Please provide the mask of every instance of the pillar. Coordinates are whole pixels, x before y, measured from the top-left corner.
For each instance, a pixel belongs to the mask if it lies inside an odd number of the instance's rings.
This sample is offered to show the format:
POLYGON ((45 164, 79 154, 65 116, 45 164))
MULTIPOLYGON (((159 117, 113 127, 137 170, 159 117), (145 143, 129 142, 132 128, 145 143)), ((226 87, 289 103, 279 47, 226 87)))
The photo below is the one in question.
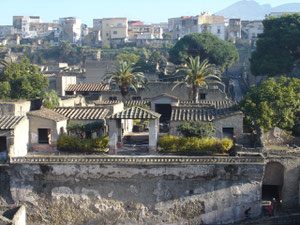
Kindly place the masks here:
POLYGON ((112 119, 108 121, 109 131, 109 154, 112 155, 117 153, 117 147, 118 135, 118 131, 117 120, 112 120, 112 119))
POLYGON ((158 123, 158 119, 154 119, 156 120, 150 120, 149 129, 149 153, 151 154, 155 154, 157 150, 157 144, 159 128, 158 123))

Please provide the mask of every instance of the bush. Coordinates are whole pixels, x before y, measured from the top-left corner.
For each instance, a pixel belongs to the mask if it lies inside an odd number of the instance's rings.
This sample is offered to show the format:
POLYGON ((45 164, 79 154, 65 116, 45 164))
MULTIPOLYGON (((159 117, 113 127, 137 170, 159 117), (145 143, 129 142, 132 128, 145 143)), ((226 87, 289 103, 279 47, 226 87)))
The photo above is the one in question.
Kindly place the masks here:
POLYGON ((101 151, 105 151, 108 147, 108 141, 109 143, 108 137, 105 137, 93 139, 82 139, 78 137, 65 135, 60 137, 57 143, 57 147, 59 151, 72 152, 84 152, 101 151))
POLYGON ((183 136, 188 137, 193 137, 204 138, 209 137, 213 135, 215 131, 213 124, 210 122, 192 121, 187 121, 177 127, 177 131, 179 131, 183 136))
POLYGON ((217 140, 214 138, 208 138, 186 137, 178 137, 180 138, 170 135, 166 136, 164 136, 159 140, 158 145, 160 149, 160 152, 170 153, 178 152, 176 153, 183 154, 195 154, 210 155, 218 153, 224 153, 231 149, 233 145, 233 141, 227 138, 225 138, 222 140, 217 140))

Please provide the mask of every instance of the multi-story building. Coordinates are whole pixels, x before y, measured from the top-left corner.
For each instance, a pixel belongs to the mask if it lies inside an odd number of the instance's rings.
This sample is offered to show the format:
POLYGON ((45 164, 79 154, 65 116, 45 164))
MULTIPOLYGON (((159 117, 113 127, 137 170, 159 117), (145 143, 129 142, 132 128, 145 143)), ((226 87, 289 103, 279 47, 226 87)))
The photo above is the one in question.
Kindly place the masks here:
POLYGON ((30 27, 31 24, 38 24, 42 23, 42 21, 41 17, 37 16, 31 16, 27 17, 23 16, 13 16, 13 26, 15 30, 16 33, 21 34, 23 38, 34 37, 38 36, 37 35, 37 33, 35 30, 31 30, 30 27))
POLYGON ((191 33, 195 33, 210 32, 215 35, 219 37, 220 39, 225 40, 225 24, 224 17, 222 16, 218 16, 207 13, 202 13, 201 15, 193 16, 184 16, 177 18, 170 18, 168 21, 168 25, 169 31, 172 36, 173 39, 177 39, 181 38, 186 35, 191 33))
POLYGON ((14 33, 14 27, 12 26, 3 25, 1 26, 0 27, 0 38, 4 38, 10 35, 13 35, 14 33))
POLYGON ((252 47, 254 47, 257 40, 258 34, 259 34, 263 33, 263 29, 264 30, 262 21, 258 20, 256 21, 241 21, 242 27, 241 32, 242 30, 241 36, 242 40, 244 40, 248 42, 252 47))
POLYGON ((132 25, 130 30, 129 28, 129 40, 131 40, 133 41, 137 39, 161 39, 163 38, 162 33, 163 35, 163 29, 160 27, 155 27, 152 25, 133 25, 132 25))
POLYGON ((82 23, 80 19, 73 17, 67 17, 65 18, 60 18, 59 21, 59 33, 60 40, 63 40, 68 41, 71 43, 81 44, 82 32, 82 23))
POLYGON ((126 42, 128 39, 128 19, 126 18, 104 18, 100 20, 100 24, 101 34, 102 44, 120 44, 126 42))
POLYGON ((241 23, 241 19, 229 19, 228 24, 226 31, 226 40, 231 42, 235 43, 237 39, 241 39, 241 30, 242 26, 241 23))

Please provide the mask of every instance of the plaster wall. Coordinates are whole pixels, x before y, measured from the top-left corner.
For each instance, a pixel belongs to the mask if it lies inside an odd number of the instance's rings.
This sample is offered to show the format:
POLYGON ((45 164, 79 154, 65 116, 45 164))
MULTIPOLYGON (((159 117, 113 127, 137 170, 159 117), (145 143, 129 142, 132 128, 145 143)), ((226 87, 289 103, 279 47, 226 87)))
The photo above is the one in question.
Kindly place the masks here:
POLYGON ((57 164, 20 164, 12 165, 10 170, 11 178, 10 182, 12 198, 18 203, 25 204, 27 208, 28 222, 34 224, 75 224, 189 224, 225 224, 244 219, 244 212, 247 208, 252 207, 252 216, 259 216, 261 208, 261 182, 263 174, 264 164, 231 165, 227 164, 201 165, 139 165, 132 163, 131 165, 71 164, 67 165, 57 164))
POLYGON ((15 157, 22 156, 26 156, 27 154, 29 142, 29 122, 27 118, 19 122, 17 126, 15 127, 14 132, 14 144, 10 152, 10 156, 15 157))

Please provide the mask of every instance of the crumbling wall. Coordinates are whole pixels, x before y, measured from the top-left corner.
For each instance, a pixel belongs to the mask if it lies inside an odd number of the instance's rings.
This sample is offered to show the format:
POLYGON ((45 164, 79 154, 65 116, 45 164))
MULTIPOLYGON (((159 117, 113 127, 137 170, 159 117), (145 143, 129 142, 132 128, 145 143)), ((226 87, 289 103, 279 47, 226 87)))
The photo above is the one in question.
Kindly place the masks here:
POLYGON ((244 211, 251 206, 252 216, 260 215, 261 195, 261 184, 264 168, 263 164, 239 164, 157 165, 137 165, 133 163, 127 165, 69 164, 48 164, 19 164, 11 165, 11 178, 10 182, 12 196, 15 202, 26 204, 28 224, 70 224, 74 225, 90 224, 148 224, 225 224, 244 219, 244 211))

